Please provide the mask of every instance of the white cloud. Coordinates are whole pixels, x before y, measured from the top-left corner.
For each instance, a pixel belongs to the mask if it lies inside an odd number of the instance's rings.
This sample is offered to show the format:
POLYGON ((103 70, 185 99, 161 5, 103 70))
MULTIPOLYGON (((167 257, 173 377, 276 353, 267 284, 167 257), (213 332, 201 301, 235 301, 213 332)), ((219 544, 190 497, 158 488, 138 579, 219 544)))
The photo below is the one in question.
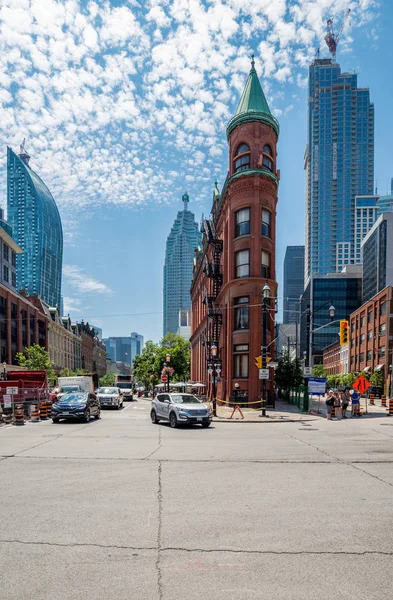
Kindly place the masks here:
MULTIPOLYGON (((225 126, 235 108, 249 69, 249 56, 253 50, 256 55, 256 66, 272 109, 281 116, 290 102, 280 92, 292 95, 294 86, 306 86, 307 67, 318 46, 325 49, 324 37, 327 17, 333 16, 335 25, 340 25, 348 0, 160 0, 118 0, 115 6, 108 0, 1 0, 0 7, 0 133, 5 143, 15 147, 26 137, 32 165, 48 184, 60 206, 65 223, 72 222, 75 212, 106 203, 136 205, 172 201, 186 176, 194 178, 192 187, 202 200, 206 192, 195 173, 194 161, 186 161, 191 151, 202 165, 216 158, 215 171, 226 177, 225 126), (178 173, 168 177, 170 171, 178 173)), ((351 0, 352 17, 342 36, 341 47, 345 51, 351 48, 354 27, 364 24, 376 40, 379 29, 369 24, 378 9, 375 0, 351 0)), ((4 196, 6 174, 4 160, 0 160, 2 172, 0 191, 4 196)))
POLYGON ((74 265, 63 265, 63 275, 69 287, 74 289, 80 293, 113 294, 112 290, 104 283, 96 280, 85 274, 83 270, 79 267, 74 265))

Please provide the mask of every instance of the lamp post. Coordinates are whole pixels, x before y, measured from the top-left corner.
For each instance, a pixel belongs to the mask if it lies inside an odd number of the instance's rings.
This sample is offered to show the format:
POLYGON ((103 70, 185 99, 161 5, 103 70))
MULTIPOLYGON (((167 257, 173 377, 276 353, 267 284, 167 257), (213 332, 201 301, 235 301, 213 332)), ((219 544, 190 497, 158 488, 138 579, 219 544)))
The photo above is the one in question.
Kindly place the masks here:
POLYGON ((3 380, 6 380, 7 378, 7 374, 6 367, 7 363, 5 362, 1 363, 3 364, 3 380))
MULTIPOLYGON (((170 385, 170 369, 168 369, 167 372, 167 390, 168 394, 170 390, 169 383, 170 385)), ((169 363, 170 363, 171 356, 168 352, 166 355, 166 361, 165 365, 169 363)))
MULTIPOLYGON (((267 356, 267 324, 268 302, 270 295, 270 288, 267 279, 262 291, 262 369, 266 370, 267 366, 266 358, 267 356)), ((264 377, 262 380, 262 388, 261 411, 261 416, 264 417, 266 416, 266 380, 264 377)))
POLYGON ((218 349, 215 343, 213 343, 210 348, 211 356, 213 360, 212 361, 212 373, 213 395, 213 416, 216 416, 216 400, 217 402, 216 395, 216 370, 217 366, 215 362, 217 357, 218 349))

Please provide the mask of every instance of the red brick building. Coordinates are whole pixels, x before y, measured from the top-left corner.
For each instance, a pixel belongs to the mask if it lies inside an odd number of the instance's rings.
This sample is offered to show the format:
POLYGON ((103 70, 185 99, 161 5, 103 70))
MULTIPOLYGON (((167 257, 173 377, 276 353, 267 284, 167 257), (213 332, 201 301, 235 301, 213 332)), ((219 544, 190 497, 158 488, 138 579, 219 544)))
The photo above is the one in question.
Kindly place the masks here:
MULTIPOLYGON (((262 330, 262 290, 267 280, 271 289, 269 305, 267 343, 273 356, 273 348, 275 312, 274 300, 277 289, 275 266, 276 244, 276 210, 279 173, 277 169, 277 144, 279 132, 278 122, 271 114, 252 61, 252 67, 236 113, 227 126, 227 135, 229 146, 229 162, 228 175, 220 194, 216 182, 211 218, 204 221, 202 249, 196 253, 191 296, 192 305, 191 342, 191 379, 208 383, 207 362, 211 357, 210 350, 213 343, 218 347, 218 357, 222 364, 221 380, 218 385, 217 398, 226 400, 236 392, 251 403, 261 398, 261 383, 253 360, 261 354, 262 330)), ((267 381, 268 394, 272 395, 273 381, 267 381)))
POLYGON ((328 375, 335 375, 343 373, 341 359, 341 346, 340 342, 335 342, 323 350, 323 366, 327 371, 328 375))
POLYGON ((386 385, 390 382, 390 367, 392 363, 393 343, 393 302, 392 287, 388 286, 351 314, 349 323, 350 335, 350 356, 349 360, 351 373, 366 370, 371 373, 375 371, 383 371, 386 385))

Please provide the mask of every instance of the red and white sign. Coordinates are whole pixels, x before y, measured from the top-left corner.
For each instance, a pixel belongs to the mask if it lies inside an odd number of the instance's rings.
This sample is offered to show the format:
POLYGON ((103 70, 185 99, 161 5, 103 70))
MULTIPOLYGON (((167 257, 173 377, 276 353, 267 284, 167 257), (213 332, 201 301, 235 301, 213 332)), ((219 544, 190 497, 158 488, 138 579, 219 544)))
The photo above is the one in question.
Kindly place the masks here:
POLYGON ((166 382, 168 381, 168 376, 166 375, 162 375, 161 378, 161 382, 165 383, 166 382))

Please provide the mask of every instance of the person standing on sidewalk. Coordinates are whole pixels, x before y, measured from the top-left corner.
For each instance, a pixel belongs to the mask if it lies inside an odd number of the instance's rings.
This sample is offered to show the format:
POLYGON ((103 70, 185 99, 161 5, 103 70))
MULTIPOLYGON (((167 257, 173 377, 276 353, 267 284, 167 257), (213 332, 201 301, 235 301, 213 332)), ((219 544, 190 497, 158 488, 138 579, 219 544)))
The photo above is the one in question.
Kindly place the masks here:
POLYGON ((332 390, 329 390, 326 395, 325 401, 326 407, 326 414, 327 420, 331 420, 332 408, 333 410, 334 402, 334 395, 332 390))
POLYGON ((352 394, 351 413, 352 416, 360 417, 360 395, 358 392, 354 390, 352 394))
POLYGON ((348 388, 346 388, 343 393, 342 396, 342 418, 345 419, 347 418, 346 413, 349 403, 350 397, 348 388))
POLYGON ((335 390, 334 396, 335 416, 338 419, 336 420, 340 420, 341 418, 341 405, 340 392, 336 391, 335 390))

